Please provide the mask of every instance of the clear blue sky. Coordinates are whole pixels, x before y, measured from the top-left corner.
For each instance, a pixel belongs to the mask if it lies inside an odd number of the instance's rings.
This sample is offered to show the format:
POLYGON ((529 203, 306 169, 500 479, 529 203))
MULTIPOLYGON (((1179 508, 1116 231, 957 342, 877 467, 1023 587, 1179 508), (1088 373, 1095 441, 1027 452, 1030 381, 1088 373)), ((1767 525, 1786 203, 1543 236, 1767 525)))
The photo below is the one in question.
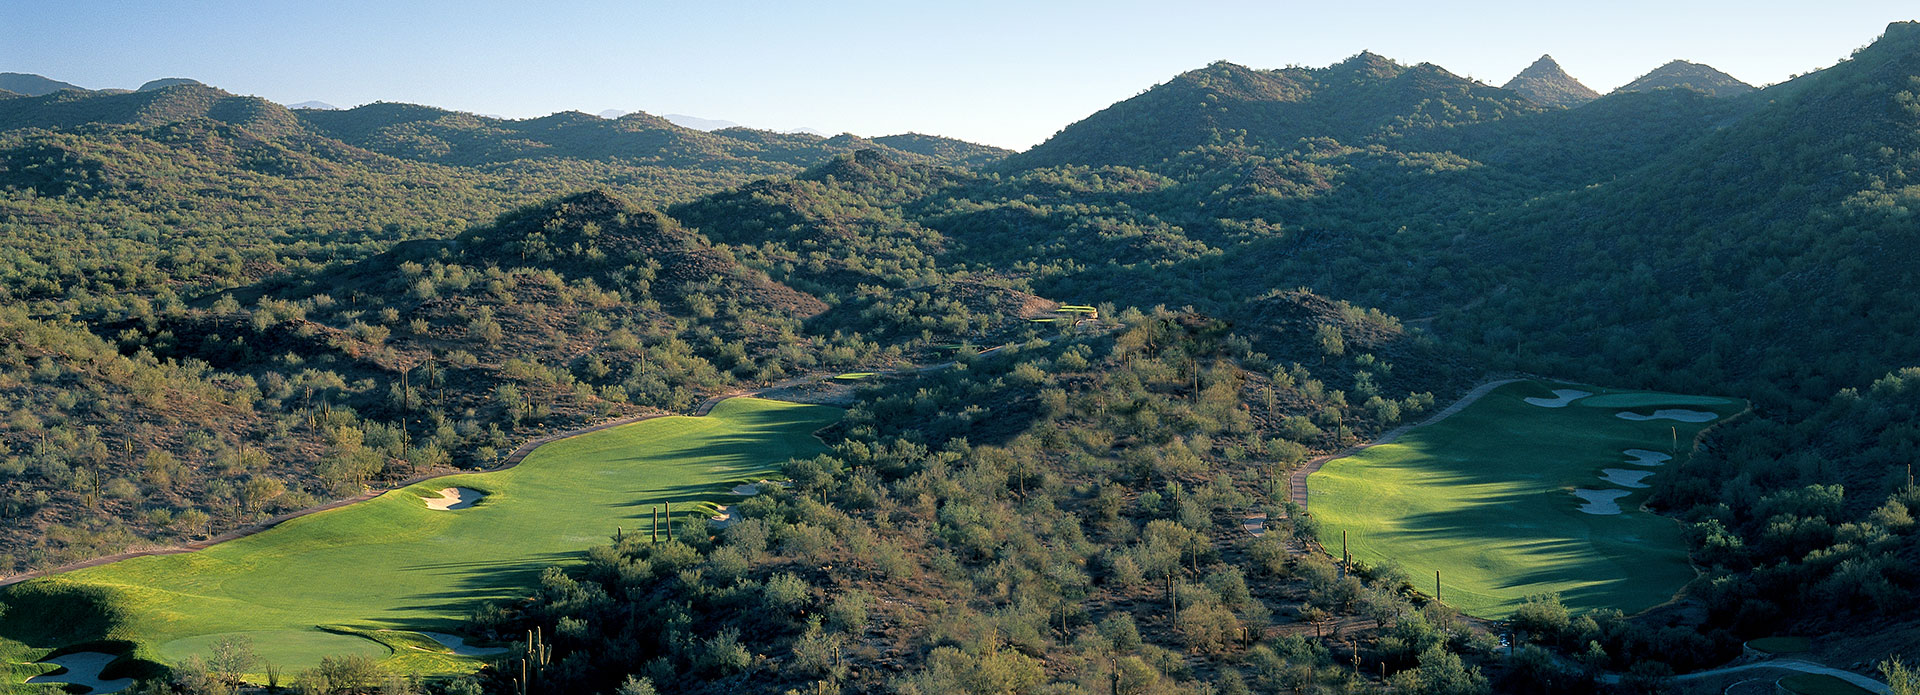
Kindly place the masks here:
POLYGON ((35 73, 93 88, 132 87, 156 77, 181 76, 287 103, 316 99, 345 107, 383 99, 524 118, 573 108, 593 113, 612 108, 693 115, 773 128, 807 127, 872 136, 915 130, 1024 149, 1067 124, 1179 73, 1222 58, 1255 67, 1324 66, 1365 49, 1408 63, 1427 62, 1498 85, 1543 53, 1552 53, 1573 76, 1603 92, 1675 57, 1707 63, 1759 85, 1831 65, 1877 36, 1889 21, 1920 19, 1920 3, 1884 1, 1610 2, 1268 2, 1186 1, 778 2, 535 1, 259 0, 8 0, 0 3, 0 71, 35 73))

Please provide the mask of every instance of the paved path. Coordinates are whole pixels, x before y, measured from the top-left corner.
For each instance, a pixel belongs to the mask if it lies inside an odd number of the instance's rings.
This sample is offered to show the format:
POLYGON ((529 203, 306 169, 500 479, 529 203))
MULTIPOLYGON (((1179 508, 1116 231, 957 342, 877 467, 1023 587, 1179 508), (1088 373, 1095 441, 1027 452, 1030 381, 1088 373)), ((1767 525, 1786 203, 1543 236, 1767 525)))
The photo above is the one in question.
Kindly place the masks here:
MULTIPOLYGON (((1777 659, 1702 671, 1676 676, 1672 680, 1679 682, 1704 679, 1763 669, 1776 669, 1832 676, 1881 695, 1888 695, 1891 691, 1887 684, 1875 679, 1849 671, 1829 667, 1816 663, 1791 659, 1777 659)), ((1598 679, 1603 683, 1616 684, 1622 680, 1619 674, 1605 674, 1598 679)))
POLYGON ((1460 411, 1498 387, 1515 382, 1521 379, 1503 379, 1482 383, 1453 403, 1420 422, 1401 426, 1388 431, 1371 441, 1331 454, 1315 457, 1293 471, 1290 477, 1290 499, 1303 510, 1307 508, 1308 502, 1307 477, 1332 460, 1349 456, 1367 448, 1391 443, 1413 429, 1436 423, 1460 411))

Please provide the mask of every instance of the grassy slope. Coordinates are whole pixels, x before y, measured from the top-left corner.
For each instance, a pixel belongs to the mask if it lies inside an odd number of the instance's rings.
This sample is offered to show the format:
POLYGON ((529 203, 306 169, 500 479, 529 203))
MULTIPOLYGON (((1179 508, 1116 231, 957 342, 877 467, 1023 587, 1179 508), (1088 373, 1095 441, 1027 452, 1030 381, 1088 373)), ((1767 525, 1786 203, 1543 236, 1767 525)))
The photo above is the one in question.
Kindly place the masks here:
MULTIPOLYGON (((1434 570, 1442 571, 1444 601, 1477 616, 1505 617, 1527 596, 1554 592, 1576 611, 1608 607, 1634 612, 1667 600, 1693 576, 1678 523, 1638 509, 1651 487, 1620 499, 1621 516, 1583 514, 1570 490, 1615 488, 1599 479, 1602 468, 1632 468, 1623 449, 1669 450, 1676 432, 1683 448, 1704 425, 1661 420, 1638 422, 1615 418, 1616 408, 1583 407, 1543 408, 1524 403, 1525 396, 1551 397, 1550 389, 1574 387, 1521 381, 1501 387, 1459 413, 1431 426, 1416 429, 1392 444, 1374 447, 1330 463, 1309 478, 1310 509, 1321 525, 1321 542, 1336 553, 1344 530, 1356 560, 1371 564, 1391 561, 1404 567, 1423 590, 1431 591, 1434 570)), ((1681 397, 1690 408, 1714 410, 1725 419, 1745 406, 1729 399, 1711 406, 1694 397, 1681 397)), ((1645 394, 1618 400, 1646 413, 1665 400, 1645 394)), ((1644 481, 1657 486, 1660 476, 1644 481)))
POLYGON ((360 638, 316 631, 320 625, 450 631, 481 601, 510 598, 534 583, 543 567, 572 558, 591 545, 605 543, 619 525, 644 534, 651 526, 650 506, 671 499, 681 524, 711 514, 712 502, 734 499, 726 490, 736 483, 769 476, 784 459, 825 451, 811 433, 840 417, 838 409, 743 398, 724 400, 709 416, 660 418, 558 441, 538 448, 520 466, 502 472, 453 476, 411 486, 360 504, 297 519, 269 531, 188 554, 138 558, 18 585, 0 597, 23 610, 0 621, 0 636, 47 649, 80 639, 113 638, 139 643, 141 657, 169 661, 204 652, 212 634, 250 631, 258 650, 284 670, 310 666, 319 656, 350 651, 388 651, 360 638), (34 625, 31 614, 48 608, 30 602, 88 587, 105 588, 105 610, 120 613, 105 634, 58 634, 34 625), (422 500, 447 486, 465 486, 489 493, 476 507, 452 512, 427 510, 422 500))

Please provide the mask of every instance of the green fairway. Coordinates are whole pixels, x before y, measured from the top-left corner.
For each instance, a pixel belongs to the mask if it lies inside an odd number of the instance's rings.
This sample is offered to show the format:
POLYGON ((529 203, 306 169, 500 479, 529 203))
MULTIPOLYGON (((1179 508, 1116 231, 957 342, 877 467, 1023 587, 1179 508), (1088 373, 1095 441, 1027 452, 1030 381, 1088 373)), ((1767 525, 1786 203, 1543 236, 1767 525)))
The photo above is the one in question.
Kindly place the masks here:
POLYGON ((1609 607, 1632 613, 1667 600, 1693 576, 1678 523, 1638 509, 1651 488, 1624 487, 1601 480, 1604 468, 1632 473, 1663 468, 1633 465, 1627 448, 1668 452, 1677 441, 1680 451, 1670 466, 1685 458, 1693 434, 1744 409, 1742 402, 1522 381, 1501 387, 1440 423, 1414 429, 1397 440, 1329 463, 1308 478, 1310 513, 1320 523, 1320 542, 1331 552, 1338 554, 1343 531, 1356 560, 1370 564, 1393 562, 1405 568, 1423 590, 1430 591, 1435 570, 1442 572, 1442 600, 1479 617, 1504 617, 1529 595, 1556 593, 1575 611, 1609 607), (1623 420, 1617 412, 1676 405, 1711 411, 1720 416, 1709 423, 1623 420), (1616 496, 1620 514, 1587 514, 1574 489, 1605 491, 1616 496), (1526 404, 1525 397, 1551 399, 1555 388, 1597 391, 1565 408, 1526 404), (1578 407, 1600 398, 1602 406, 1578 407))
POLYGON ((1779 690, 1797 695, 1871 695, 1873 691, 1862 688, 1834 676, 1819 674, 1800 673, 1787 676, 1778 681, 1779 690))
POLYGON ((512 598, 534 584, 544 567, 577 559, 588 546, 607 543, 618 527, 644 535, 651 529, 653 505, 672 500, 677 524, 704 524, 714 505, 738 498, 727 491, 735 484, 767 478, 783 460, 826 451, 812 433, 840 418, 839 409, 736 397, 722 402, 707 416, 658 418, 568 438, 538 447, 516 468, 498 472, 449 476, 390 492, 369 501, 292 520, 266 532, 185 554, 136 558, 16 585, 0 591, 8 609, 0 619, 0 645, 42 651, 84 641, 117 640, 136 644, 136 657, 166 663, 199 654, 225 634, 246 636, 284 672, 313 666, 321 656, 345 653, 389 655, 400 644, 397 662, 440 669, 457 660, 421 661, 417 635, 376 632, 383 629, 458 632, 461 619, 484 601, 512 598), (458 485, 487 495, 471 508, 436 512, 424 504, 441 489, 458 485))

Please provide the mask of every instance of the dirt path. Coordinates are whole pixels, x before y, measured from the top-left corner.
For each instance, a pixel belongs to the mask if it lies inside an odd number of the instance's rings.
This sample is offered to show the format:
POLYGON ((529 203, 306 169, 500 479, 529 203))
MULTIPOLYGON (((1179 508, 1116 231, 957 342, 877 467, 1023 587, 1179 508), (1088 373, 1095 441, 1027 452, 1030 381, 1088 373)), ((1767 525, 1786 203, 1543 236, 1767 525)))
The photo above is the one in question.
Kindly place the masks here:
POLYGON ((1367 448, 1391 443, 1413 429, 1433 424, 1457 413, 1500 386, 1516 382, 1522 379, 1503 379, 1482 383, 1445 408, 1419 422, 1400 426, 1388 431, 1371 441, 1337 452, 1312 458, 1290 474, 1290 499, 1303 510, 1307 509, 1308 501, 1307 478, 1330 461, 1352 455, 1367 448))

